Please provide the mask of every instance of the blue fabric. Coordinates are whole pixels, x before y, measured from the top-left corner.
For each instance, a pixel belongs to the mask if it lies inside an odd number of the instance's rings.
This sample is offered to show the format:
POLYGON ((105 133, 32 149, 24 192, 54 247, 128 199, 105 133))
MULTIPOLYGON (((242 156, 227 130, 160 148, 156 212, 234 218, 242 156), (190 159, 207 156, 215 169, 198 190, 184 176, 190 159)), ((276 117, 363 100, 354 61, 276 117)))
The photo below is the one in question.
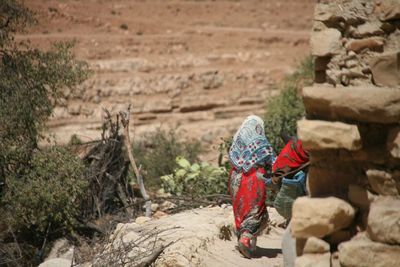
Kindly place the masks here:
POLYGON ((298 171, 292 179, 284 178, 282 180, 282 184, 293 185, 300 187, 305 193, 307 193, 306 184, 306 173, 302 171, 298 171))
POLYGON ((229 158, 232 165, 238 170, 247 173, 254 165, 263 165, 267 164, 272 165, 275 159, 275 155, 273 150, 264 133, 264 123, 260 117, 253 115, 246 118, 237 132, 234 137, 232 145, 229 152, 229 158))

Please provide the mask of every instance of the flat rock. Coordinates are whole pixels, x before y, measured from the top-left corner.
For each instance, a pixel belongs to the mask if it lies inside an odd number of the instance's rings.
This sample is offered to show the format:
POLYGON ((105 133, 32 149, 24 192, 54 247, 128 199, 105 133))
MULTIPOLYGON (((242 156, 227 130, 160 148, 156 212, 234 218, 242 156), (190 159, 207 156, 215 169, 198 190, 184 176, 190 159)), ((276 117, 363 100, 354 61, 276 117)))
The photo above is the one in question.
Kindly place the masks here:
POLYGON ((326 56, 330 56, 335 55, 340 53, 342 46, 340 41, 341 37, 341 33, 335 29, 329 28, 318 32, 314 32, 311 37, 311 53, 312 55, 321 57, 326 56))
POLYGON ((295 267, 331 267, 331 253, 326 253, 322 254, 305 254, 301 256, 296 258, 295 263, 295 267))
POLYGON ((376 55, 370 60, 369 65, 373 76, 373 80, 376 85, 383 86, 393 87, 400 86, 400 51, 395 53, 388 53, 380 55, 376 55))
POLYGON ((388 196, 398 196, 399 194, 399 190, 397 187, 396 178, 399 179, 400 177, 396 177, 392 174, 384 171, 378 170, 373 170, 371 169, 366 172, 368 179, 369 183, 374 191, 381 195, 388 196))
POLYGON ((358 129, 356 125, 352 125, 339 122, 331 122, 316 120, 299 120, 297 126, 298 124, 298 134, 303 143, 303 147, 308 150, 340 149, 354 150, 358 150, 362 147, 360 134, 358 129))
POLYGON ((372 241, 367 238, 364 233, 361 233, 349 241, 340 244, 338 248, 339 252, 339 258, 341 266, 348 267, 398 267, 400 260, 400 246, 394 246, 372 241))
POLYGON ((301 197, 296 199, 293 205, 293 211, 291 223, 291 228, 293 236, 297 238, 319 237, 323 237, 343 228, 349 226, 353 219, 355 214, 354 208, 349 204, 343 200, 334 197, 322 198, 317 198, 301 197))
POLYGON ((379 17, 382 21, 388 21, 400 19, 400 5, 398 0, 384 0, 382 1, 381 2, 381 7, 379 17))
POLYGON ((364 24, 359 25, 356 29, 354 33, 352 35, 355 37, 359 38, 371 36, 379 36, 384 35, 385 32, 381 29, 381 27, 382 23, 379 21, 375 21, 373 22, 368 22, 364 24))
POLYGON ((400 120, 400 92, 398 89, 367 86, 335 87, 326 85, 320 85, 316 86, 303 88, 303 98, 306 109, 308 115, 317 116, 320 118, 332 120, 354 120, 362 122, 381 123, 398 123, 400 120))
POLYGON ((385 243, 392 244, 400 244, 400 199, 395 199, 387 197, 383 197, 372 203, 368 217, 368 232, 372 240, 385 243))
POLYGON ((352 39, 347 42, 345 46, 348 51, 353 51, 357 53, 360 52, 365 49, 372 51, 382 52, 383 51, 384 41, 382 38, 376 37, 369 37, 371 38, 359 39, 352 39))

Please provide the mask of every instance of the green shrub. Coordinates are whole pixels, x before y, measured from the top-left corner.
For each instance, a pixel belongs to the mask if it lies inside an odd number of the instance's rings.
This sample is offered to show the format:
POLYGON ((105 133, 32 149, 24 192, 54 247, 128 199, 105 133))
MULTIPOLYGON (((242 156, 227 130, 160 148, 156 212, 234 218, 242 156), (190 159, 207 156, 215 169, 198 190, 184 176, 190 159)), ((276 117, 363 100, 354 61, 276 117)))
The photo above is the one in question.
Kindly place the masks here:
POLYGON ((51 231, 70 231, 76 224, 76 219, 79 213, 80 200, 85 191, 87 184, 83 177, 84 166, 80 159, 73 155, 68 150, 61 148, 54 147, 50 149, 35 152, 30 162, 30 168, 27 169, 25 174, 17 179, 10 179, 7 184, 8 188, 2 200, 2 205, 9 216, 8 221, 12 229, 20 231, 29 229, 34 231, 39 234, 44 234, 49 226, 51 231))
POLYGON ((178 166, 175 160, 177 156, 182 156, 186 158, 190 161, 195 161, 200 153, 201 151, 201 147, 200 142, 196 141, 192 142, 187 142, 179 141, 176 133, 172 130, 168 132, 158 129, 157 131, 146 135, 145 137, 141 138, 141 141, 137 142, 133 145, 133 152, 138 164, 142 166, 141 170, 145 179, 146 186, 152 187, 153 188, 161 186, 161 182, 160 177, 167 174, 171 174, 178 166))
POLYGON ((281 91, 279 95, 271 98, 267 101, 266 110, 264 119, 265 123, 265 132, 268 139, 273 147, 275 152, 278 153, 284 147, 284 142, 281 137, 281 134, 284 133, 290 136, 295 136, 297 131, 296 128, 296 124, 299 119, 305 115, 305 109, 301 98, 299 95, 300 90, 305 86, 312 84, 314 77, 314 67, 312 57, 307 57, 300 65, 295 72, 285 78, 281 85, 281 91))
POLYGON ((203 162, 199 164, 197 163, 192 164, 186 159, 182 157, 177 157, 176 162, 179 167, 171 174, 163 176, 161 178, 164 191, 180 196, 180 195, 201 196, 213 194, 227 194, 228 174, 224 167, 215 167, 203 162))

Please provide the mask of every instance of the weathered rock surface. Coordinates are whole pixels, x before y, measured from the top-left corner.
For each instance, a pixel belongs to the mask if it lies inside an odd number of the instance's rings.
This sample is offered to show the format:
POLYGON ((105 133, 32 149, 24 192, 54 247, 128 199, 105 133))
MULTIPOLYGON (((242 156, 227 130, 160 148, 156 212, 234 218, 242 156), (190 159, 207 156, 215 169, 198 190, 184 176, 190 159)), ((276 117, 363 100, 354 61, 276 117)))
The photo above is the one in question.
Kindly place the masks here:
POLYGON ((400 177, 396 177, 392 174, 384 171, 376 170, 369 170, 366 172, 368 179, 369 183, 374 191, 381 195, 388 196, 398 196, 399 194, 399 189, 400 183, 398 180, 396 184, 396 178, 400 180, 400 177))
POLYGON ((335 29, 327 29, 316 33, 312 35, 310 43, 311 43, 311 54, 315 56, 331 56, 337 54, 339 54, 342 46, 340 41, 341 35, 340 31, 339 31, 335 29))
POLYGON ((398 123, 400 120, 400 91, 396 89, 386 88, 379 88, 368 85, 356 87, 336 87, 319 85, 321 86, 307 87, 303 89, 303 99, 308 114, 312 116, 318 115, 318 117, 333 120, 355 120, 363 122, 380 123, 398 123))
POLYGON ((396 53, 390 53, 379 55, 377 55, 371 59, 370 64, 370 68, 373 76, 373 80, 376 85, 382 86, 393 87, 400 86, 400 51, 396 53))
POLYGON ((371 206, 368 218, 368 232, 372 240, 385 243, 392 244, 400 244, 400 199, 395 199, 387 197, 388 198, 381 198, 371 204, 371 206))
POLYGON ((303 147, 308 150, 340 149, 354 150, 358 150, 362 147, 360 134, 356 125, 352 125, 339 122, 329 122, 317 120, 299 120, 298 123, 298 134, 303 143, 303 147))
POLYGON ((355 237, 351 240, 343 243, 339 245, 339 259, 342 267, 398 267, 400 262, 400 246, 394 246, 372 241, 367 238, 364 233, 361 233, 355 237))
POLYGON ((293 236, 297 238, 319 237, 323 237, 343 228, 349 226, 353 219, 355 214, 354 208, 349 204, 343 200, 334 197, 322 198, 316 198, 300 197, 293 203, 293 211, 291 223, 291 228, 293 236))
POLYGON ((391 129, 388 135, 387 146, 387 148, 390 154, 393 158, 400 159, 400 127, 396 127, 396 128, 391 129))
POLYGON ((371 38, 361 39, 353 39, 348 41, 345 46, 347 50, 357 52, 357 53, 363 51, 361 50, 367 49, 371 51, 376 51, 381 52, 383 51, 384 41, 382 38, 376 37, 369 37, 371 38))
POLYGON ((304 246, 303 251, 304 254, 313 253, 322 253, 329 252, 330 250, 330 244, 325 241, 321 239, 314 237, 309 237, 306 241, 304 246))
POLYGON ((331 253, 326 253, 322 254, 305 254, 301 256, 296 258, 295 265, 295 267, 331 267, 331 253))
POLYGON ((69 267, 72 265, 72 261, 67 259, 61 258, 53 258, 48 260, 47 260, 39 265, 39 267, 69 267))

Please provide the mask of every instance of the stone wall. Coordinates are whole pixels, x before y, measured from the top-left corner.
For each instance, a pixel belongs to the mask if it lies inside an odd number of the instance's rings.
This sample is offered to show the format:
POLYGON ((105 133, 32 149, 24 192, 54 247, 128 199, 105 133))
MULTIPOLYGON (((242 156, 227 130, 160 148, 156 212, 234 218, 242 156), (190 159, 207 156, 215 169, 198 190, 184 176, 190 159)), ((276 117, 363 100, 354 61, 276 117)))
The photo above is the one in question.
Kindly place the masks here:
POLYGON ((298 134, 305 148, 310 151, 311 159, 308 180, 309 197, 300 198, 294 202, 291 230, 296 239, 298 256, 295 266, 400 266, 400 68, 400 0, 338 0, 336 1, 321 1, 316 5, 311 43, 312 53, 315 57, 315 69, 316 77, 314 85, 303 89, 303 97, 307 113, 307 118, 298 122, 298 134))

